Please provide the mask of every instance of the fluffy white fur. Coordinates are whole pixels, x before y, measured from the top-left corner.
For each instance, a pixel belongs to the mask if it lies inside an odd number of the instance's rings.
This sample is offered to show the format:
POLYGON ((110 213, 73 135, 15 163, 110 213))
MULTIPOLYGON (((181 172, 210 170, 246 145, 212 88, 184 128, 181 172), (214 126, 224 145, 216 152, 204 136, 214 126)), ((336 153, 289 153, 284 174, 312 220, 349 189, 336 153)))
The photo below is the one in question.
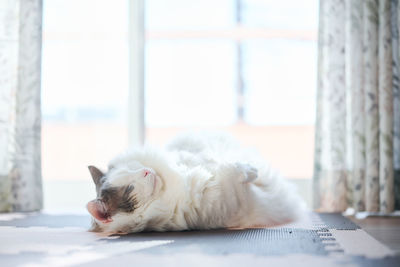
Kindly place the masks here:
POLYGON ((304 207, 303 201, 297 196, 296 190, 276 173, 254 152, 243 148, 230 136, 219 134, 203 134, 188 134, 177 137, 164 149, 144 148, 119 155, 110 162, 110 168, 103 178, 98 197, 101 201, 101 191, 105 188, 133 185, 134 189, 131 194, 137 202, 133 212, 115 211, 108 221, 94 220, 94 229, 99 231, 116 232, 162 231, 196 229, 207 229, 231 227, 238 228, 269 226, 290 222, 297 218, 301 214, 304 207))

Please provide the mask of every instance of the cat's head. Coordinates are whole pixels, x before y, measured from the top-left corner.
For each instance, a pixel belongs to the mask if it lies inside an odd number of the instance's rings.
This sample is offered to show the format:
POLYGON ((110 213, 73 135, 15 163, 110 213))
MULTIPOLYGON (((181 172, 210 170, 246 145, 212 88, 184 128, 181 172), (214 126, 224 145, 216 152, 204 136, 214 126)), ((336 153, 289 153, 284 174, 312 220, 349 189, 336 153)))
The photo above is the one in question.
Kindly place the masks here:
POLYGON ((132 161, 127 164, 120 164, 109 166, 109 170, 105 173, 93 166, 89 166, 89 170, 96 186, 97 198, 91 201, 87 205, 87 209, 93 218, 92 231, 117 232, 134 232, 143 230, 152 213, 151 211, 154 207, 153 203, 160 195, 163 184, 162 180, 155 170, 144 166, 140 163, 136 161, 132 161))

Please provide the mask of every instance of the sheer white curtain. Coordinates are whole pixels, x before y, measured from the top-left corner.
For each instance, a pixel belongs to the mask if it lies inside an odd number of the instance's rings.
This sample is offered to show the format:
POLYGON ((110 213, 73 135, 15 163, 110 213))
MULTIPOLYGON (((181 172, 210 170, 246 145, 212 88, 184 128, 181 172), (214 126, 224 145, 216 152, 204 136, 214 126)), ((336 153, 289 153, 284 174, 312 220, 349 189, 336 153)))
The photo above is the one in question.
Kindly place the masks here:
POLYGON ((40 95, 41 60, 42 20, 42 0, 0 0, 0 212, 21 211, 30 211, 42 209, 41 158, 41 145, 40 141, 41 130, 40 95))
POLYGON ((319 58, 318 89, 314 183, 314 208, 325 211, 342 211, 351 206, 357 211, 364 211, 388 213, 400 208, 400 125, 399 58, 400 47, 399 42, 400 9, 399 0, 320 0, 319 58))

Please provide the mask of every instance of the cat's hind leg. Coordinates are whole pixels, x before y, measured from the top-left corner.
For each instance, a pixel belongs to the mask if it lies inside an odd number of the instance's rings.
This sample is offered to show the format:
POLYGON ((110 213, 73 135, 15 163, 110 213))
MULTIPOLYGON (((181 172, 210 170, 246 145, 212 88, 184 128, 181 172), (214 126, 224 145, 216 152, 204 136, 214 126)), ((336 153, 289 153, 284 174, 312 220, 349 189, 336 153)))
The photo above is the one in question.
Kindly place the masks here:
POLYGON ((241 163, 237 162, 235 165, 240 174, 240 176, 241 182, 246 183, 250 183, 257 179, 258 175, 258 171, 256 168, 249 164, 245 163, 241 163))
POLYGON ((258 176, 258 170, 249 164, 237 162, 235 163, 227 163, 221 164, 218 168, 217 174, 216 175, 217 179, 221 181, 225 181, 229 183, 235 182, 235 184, 245 184, 250 183, 256 180, 258 176))

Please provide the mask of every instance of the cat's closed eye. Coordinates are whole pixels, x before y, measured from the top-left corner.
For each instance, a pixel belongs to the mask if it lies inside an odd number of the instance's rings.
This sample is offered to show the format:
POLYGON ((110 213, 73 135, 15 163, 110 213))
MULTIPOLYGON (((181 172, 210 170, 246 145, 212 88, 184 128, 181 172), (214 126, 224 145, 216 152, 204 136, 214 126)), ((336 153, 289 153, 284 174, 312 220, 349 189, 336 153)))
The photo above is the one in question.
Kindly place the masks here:
POLYGON ((112 202, 113 202, 113 197, 114 199, 118 192, 117 188, 113 187, 111 187, 101 190, 100 195, 101 200, 107 203, 112 202))
POLYGON ((135 196, 133 195, 132 197, 132 191, 134 190, 134 186, 133 185, 129 185, 124 188, 122 198, 121 196, 121 201, 118 206, 119 209, 125 212, 132 212, 136 207, 138 203, 135 196))
POLYGON ((105 203, 107 207, 112 213, 118 210, 125 212, 132 212, 136 207, 138 203, 134 194, 132 194, 134 187, 133 185, 126 185, 128 186, 114 187, 108 187, 101 190, 100 195, 100 200, 105 203))
POLYGON ((135 199, 131 200, 133 201, 124 201, 119 204, 118 209, 119 209, 124 212, 133 212, 135 210, 136 206, 135 202, 136 203, 137 203, 135 199))

